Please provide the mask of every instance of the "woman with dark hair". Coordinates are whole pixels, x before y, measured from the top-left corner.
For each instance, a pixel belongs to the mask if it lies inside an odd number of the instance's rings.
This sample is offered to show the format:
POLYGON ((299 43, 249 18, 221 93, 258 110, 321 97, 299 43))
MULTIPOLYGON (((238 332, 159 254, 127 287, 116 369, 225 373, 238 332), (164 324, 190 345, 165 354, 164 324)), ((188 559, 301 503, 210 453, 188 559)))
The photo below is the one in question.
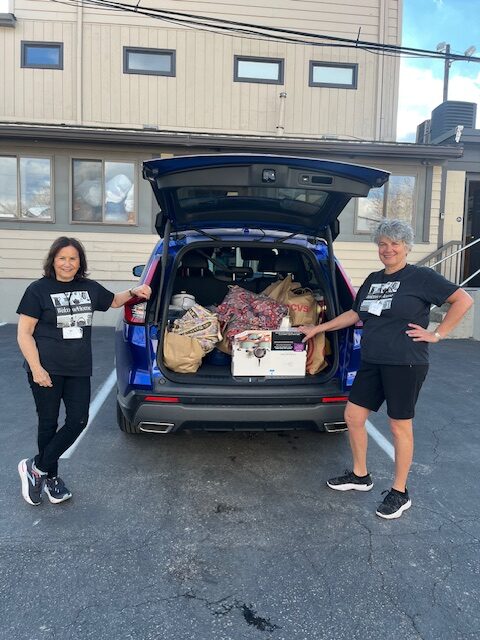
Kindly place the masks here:
POLYGON ((92 373, 91 328, 93 312, 122 307, 130 298, 150 299, 151 289, 145 284, 114 294, 95 281, 87 278, 87 263, 85 251, 81 243, 75 238, 61 237, 53 242, 44 264, 44 276, 27 287, 18 307, 18 343, 25 360, 25 367, 35 403, 38 417, 38 455, 21 460, 18 465, 23 497, 29 504, 36 505, 41 503, 44 489, 51 503, 59 503, 69 499, 72 495, 58 475, 58 459, 73 444, 87 424, 90 399, 90 377, 92 373), (58 430, 59 411, 62 400, 66 411, 65 424, 58 430))
POLYGON ((417 399, 428 370, 428 344, 440 342, 456 326, 473 303, 472 298, 465 291, 430 268, 408 264, 407 257, 413 244, 414 234, 412 227, 402 220, 388 219, 379 223, 372 240, 377 244, 379 258, 385 268, 370 274, 360 288, 351 309, 331 320, 315 327, 301 327, 306 340, 321 332, 339 330, 363 322, 361 365, 356 375, 345 411, 353 460, 353 469, 326 482, 329 488, 339 491, 370 491, 374 485, 367 468, 367 440, 366 421, 371 411, 377 411, 385 400, 394 443, 395 457, 395 474, 392 486, 376 511, 377 516, 387 519, 397 518, 412 505, 406 485, 413 455, 413 420, 417 399), (439 306, 447 302, 450 306, 444 318, 434 331, 428 330, 431 304, 439 306))

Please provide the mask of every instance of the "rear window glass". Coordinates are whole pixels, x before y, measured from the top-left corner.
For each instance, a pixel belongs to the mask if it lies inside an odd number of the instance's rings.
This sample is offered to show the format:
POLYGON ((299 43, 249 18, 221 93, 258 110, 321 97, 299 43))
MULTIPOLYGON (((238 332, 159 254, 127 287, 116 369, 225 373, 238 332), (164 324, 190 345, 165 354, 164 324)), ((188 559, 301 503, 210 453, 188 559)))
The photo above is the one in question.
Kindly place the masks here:
POLYGON ((181 210, 200 210, 204 208, 223 209, 226 205, 229 209, 236 206, 240 207, 249 205, 254 207, 260 205, 269 208, 281 209, 283 208, 308 214, 314 215, 323 207, 330 196, 329 192, 309 189, 277 188, 269 186, 261 187, 256 186, 228 187, 223 186, 219 187, 210 186, 206 187, 183 187, 176 190, 176 200, 181 210))

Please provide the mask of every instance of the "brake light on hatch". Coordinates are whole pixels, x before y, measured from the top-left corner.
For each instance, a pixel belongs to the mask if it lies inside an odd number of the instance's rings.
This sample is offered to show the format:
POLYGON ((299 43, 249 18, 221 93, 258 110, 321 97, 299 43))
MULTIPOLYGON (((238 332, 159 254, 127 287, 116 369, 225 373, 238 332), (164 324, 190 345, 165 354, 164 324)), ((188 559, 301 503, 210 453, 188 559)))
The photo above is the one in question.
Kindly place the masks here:
POLYGON ((147 302, 143 301, 138 301, 138 298, 133 298, 132 301, 134 302, 127 302, 124 306, 124 318, 127 323, 132 324, 136 324, 141 325, 145 323, 147 302))

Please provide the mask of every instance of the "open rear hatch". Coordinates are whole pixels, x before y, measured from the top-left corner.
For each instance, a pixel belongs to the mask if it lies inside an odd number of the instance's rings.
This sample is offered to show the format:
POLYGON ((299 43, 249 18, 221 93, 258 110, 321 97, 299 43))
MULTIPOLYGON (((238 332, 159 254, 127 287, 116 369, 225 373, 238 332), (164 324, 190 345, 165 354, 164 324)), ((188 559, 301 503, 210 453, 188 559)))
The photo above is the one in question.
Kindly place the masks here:
MULTIPOLYGON (((225 155, 191 156, 144 161, 144 177, 149 180, 161 210, 157 216, 156 228, 165 243, 153 320, 161 335, 171 320, 168 313, 173 295, 185 291, 195 296, 198 303, 207 306, 220 303, 230 285, 237 285, 259 294, 267 283, 290 272, 296 278, 301 272, 300 285, 312 289, 317 297, 323 297, 327 307, 327 318, 337 315, 340 311, 337 287, 338 274, 334 263, 332 241, 338 234, 338 216, 352 197, 366 196, 372 187, 379 187, 387 181, 389 174, 385 171, 361 166, 315 159, 252 154, 248 155, 225 155), (239 229, 278 233, 284 238, 276 244, 272 236, 267 243, 257 243, 257 256, 253 244, 249 262, 241 236, 236 244, 232 239, 220 241, 231 230, 239 229), (198 238, 207 235, 212 241, 199 248, 192 245, 181 251, 174 263, 168 251, 171 234, 177 237, 183 232, 198 232, 198 238), (286 247, 289 235, 307 237, 314 243, 324 238, 323 266, 308 249, 303 251, 290 244, 286 247), (217 264, 223 248, 232 251, 237 261, 221 276, 217 264), (268 269, 261 268, 262 258, 273 250, 279 260, 268 269), (278 268, 286 254, 299 268, 278 268)), ((161 338, 159 344, 159 365, 166 377, 179 382, 221 384, 241 384, 241 380, 231 378, 229 362, 206 357, 196 374, 175 373, 163 367, 161 338)), ((326 381, 336 372, 340 348, 336 336, 327 368, 318 375, 291 381, 300 384, 326 381)), ((268 384, 281 384, 281 380, 270 379, 268 384)))
POLYGON ((372 187, 381 187, 388 179, 388 172, 358 165, 307 158, 267 155, 231 155, 188 156, 144 161, 143 176, 150 182, 161 211, 156 224, 157 233, 163 238, 169 220, 173 231, 200 230, 216 228, 254 228, 283 231, 315 237, 325 237, 325 230, 330 227, 333 240, 338 233, 336 222, 338 216, 352 197, 366 196, 372 187))

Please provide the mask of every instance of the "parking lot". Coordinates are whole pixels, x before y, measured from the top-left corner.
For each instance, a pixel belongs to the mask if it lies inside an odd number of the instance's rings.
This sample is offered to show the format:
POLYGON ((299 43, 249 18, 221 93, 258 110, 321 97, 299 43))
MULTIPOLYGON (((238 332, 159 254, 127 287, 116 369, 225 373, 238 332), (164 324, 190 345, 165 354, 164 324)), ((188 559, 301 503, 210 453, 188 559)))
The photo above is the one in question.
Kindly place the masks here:
MULTIPOLYGON (((65 504, 33 507, 22 501, 16 467, 18 460, 35 452, 35 412, 15 340, 15 326, 0 326, 2 402, 0 416, 1 521, 0 640, 128 640, 235 640, 269 638, 276 640, 398 640, 477 640, 480 636, 480 498, 478 472, 480 457, 479 341, 450 340, 431 347, 431 370, 417 408, 415 458, 409 485, 413 506, 397 521, 384 521, 374 515, 383 490, 390 488, 393 464, 386 447, 371 439, 368 462, 376 485, 370 493, 334 492, 326 487, 325 479, 344 470, 350 463, 347 435, 304 432, 232 434, 189 433, 167 436, 126 435, 116 427, 114 390, 95 405, 98 411, 83 439, 61 466, 61 473, 75 497, 65 504)), ((113 371, 113 329, 94 329, 93 398, 113 371)), ((372 424, 391 442, 384 411, 371 417, 372 424)))

